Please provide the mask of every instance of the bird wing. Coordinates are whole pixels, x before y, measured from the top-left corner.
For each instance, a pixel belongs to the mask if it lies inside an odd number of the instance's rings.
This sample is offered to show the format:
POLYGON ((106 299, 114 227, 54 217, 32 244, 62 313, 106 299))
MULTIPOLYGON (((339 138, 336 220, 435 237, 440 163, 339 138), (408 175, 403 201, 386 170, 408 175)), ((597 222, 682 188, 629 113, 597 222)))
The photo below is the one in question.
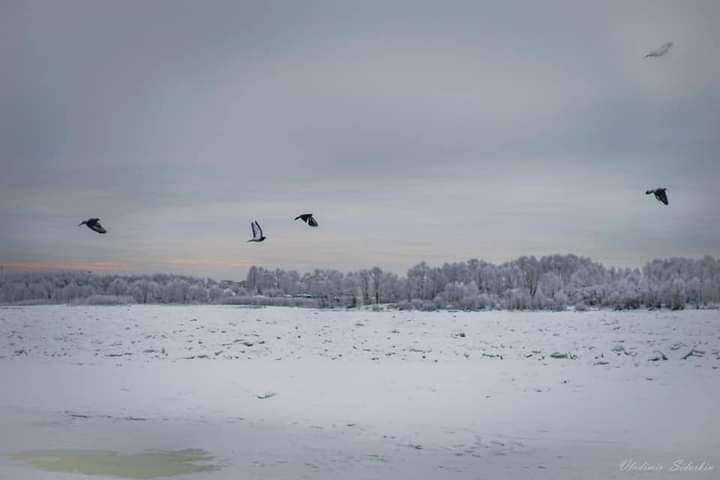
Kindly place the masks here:
POLYGON ((259 237, 263 237, 264 236, 263 231, 260 225, 256 220, 255 223, 259 231, 259 237))
POLYGON ((658 190, 657 193, 659 200, 666 205, 670 204, 669 203, 667 195, 665 189, 661 189, 663 190, 658 190))
POLYGON ((97 222, 91 223, 93 224, 88 223, 87 226, 94 231, 101 234, 107 233, 107 231, 97 222))
POLYGON ((645 54, 645 58, 652 57, 659 57, 663 56, 668 53, 670 49, 672 46, 672 42, 668 42, 657 48, 651 51, 646 55, 645 54))
POLYGON ((314 217, 315 216, 310 215, 308 219, 308 225, 313 227, 317 227, 318 225, 318 223, 314 217))
POLYGON ((255 228, 255 223, 253 220, 251 223, 252 234, 253 238, 257 238, 256 227, 255 228))

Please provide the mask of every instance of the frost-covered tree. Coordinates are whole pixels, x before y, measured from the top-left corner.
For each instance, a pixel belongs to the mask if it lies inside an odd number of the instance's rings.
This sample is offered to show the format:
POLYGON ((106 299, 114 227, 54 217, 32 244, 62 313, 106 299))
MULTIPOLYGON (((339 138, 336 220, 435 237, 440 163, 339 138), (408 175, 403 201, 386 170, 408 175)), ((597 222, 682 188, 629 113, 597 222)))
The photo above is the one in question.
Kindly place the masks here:
POLYGON ((0 279, 0 303, 76 303, 90 298, 119 299, 117 303, 125 303, 128 295, 137 303, 221 303, 231 298, 233 302, 268 302, 293 304, 281 298, 304 298, 310 306, 353 306, 375 303, 393 303, 405 308, 433 309, 443 307, 470 309, 502 308, 507 309, 554 309, 572 305, 623 309, 644 308, 684 308, 687 304, 698 308, 720 303, 720 262, 711 256, 698 259, 674 258, 653 260, 640 269, 606 268, 588 258, 571 255, 552 255, 540 258, 524 257, 497 265, 475 259, 433 267, 424 262, 409 268, 406 275, 385 272, 379 267, 347 273, 319 269, 306 273, 254 266, 249 269, 245 281, 235 282, 168 274, 136 275, 99 274, 84 272, 5 272, 0 279))
POLYGON ((110 284, 107 289, 107 293, 111 295, 115 295, 120 296, 129 294, 129 290, 128 283, 124 279, 120 278, 115 278, 110 284))

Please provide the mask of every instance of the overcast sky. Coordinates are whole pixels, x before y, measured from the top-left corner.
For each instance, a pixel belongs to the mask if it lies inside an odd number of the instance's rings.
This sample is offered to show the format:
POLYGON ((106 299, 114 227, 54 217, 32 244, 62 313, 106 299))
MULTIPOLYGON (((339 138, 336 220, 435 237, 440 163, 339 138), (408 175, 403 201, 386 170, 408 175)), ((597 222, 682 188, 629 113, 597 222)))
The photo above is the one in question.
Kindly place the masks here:
POLYGON ((611 265, 636 266, 656 257, 720 255, 720 3, 716 1, 375 1, 204 1, 0 1, 0 262, 6 266, 145 272, 175 272, 243 279, 248 266, 355 269, 378 265, 400 273, 422 260, 437 264, 475 257, 498 263, 522 255, 576 253, 611 265), (261 244, 249 244, 251 219, 260 220, 269 239, 261 244), (109 232, 104 237, 76 224, 98 215, 109 232), (671 206, 663 207, 643 191, 667 185, 671 206), (321 226, 313 230, 291 219, 302 212, 314 212, 321 226), (643 59, 644 53, 672 40, 675 47, 663 58, 643 59))

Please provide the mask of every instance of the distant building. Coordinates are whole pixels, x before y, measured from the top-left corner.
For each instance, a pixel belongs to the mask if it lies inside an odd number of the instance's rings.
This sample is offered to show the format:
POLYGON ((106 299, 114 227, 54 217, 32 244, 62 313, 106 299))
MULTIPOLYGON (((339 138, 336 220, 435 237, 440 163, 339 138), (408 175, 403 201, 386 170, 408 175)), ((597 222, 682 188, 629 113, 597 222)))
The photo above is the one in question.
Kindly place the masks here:
POLYGON ((225 280, 221 280, 218 285, 220 289, 232 289, 233 291, 237 291, 241 289, 246 289, 247 283, 245 280, 241 281, 225 280))

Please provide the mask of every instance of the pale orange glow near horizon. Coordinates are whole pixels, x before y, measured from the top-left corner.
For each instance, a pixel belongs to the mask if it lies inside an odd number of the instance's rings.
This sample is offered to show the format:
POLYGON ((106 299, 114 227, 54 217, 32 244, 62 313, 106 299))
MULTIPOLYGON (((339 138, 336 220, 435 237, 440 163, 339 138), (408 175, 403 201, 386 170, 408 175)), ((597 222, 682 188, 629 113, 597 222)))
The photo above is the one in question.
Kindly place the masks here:
POLYGON ((0 262, 0 266, 9 270, 51 270, 92 271, 96 270, 103 271, 121 271, 124 269, 117 262, 103 261, 63 260, 41 260, 39 261, 21 261, 6 263, 0 262))

